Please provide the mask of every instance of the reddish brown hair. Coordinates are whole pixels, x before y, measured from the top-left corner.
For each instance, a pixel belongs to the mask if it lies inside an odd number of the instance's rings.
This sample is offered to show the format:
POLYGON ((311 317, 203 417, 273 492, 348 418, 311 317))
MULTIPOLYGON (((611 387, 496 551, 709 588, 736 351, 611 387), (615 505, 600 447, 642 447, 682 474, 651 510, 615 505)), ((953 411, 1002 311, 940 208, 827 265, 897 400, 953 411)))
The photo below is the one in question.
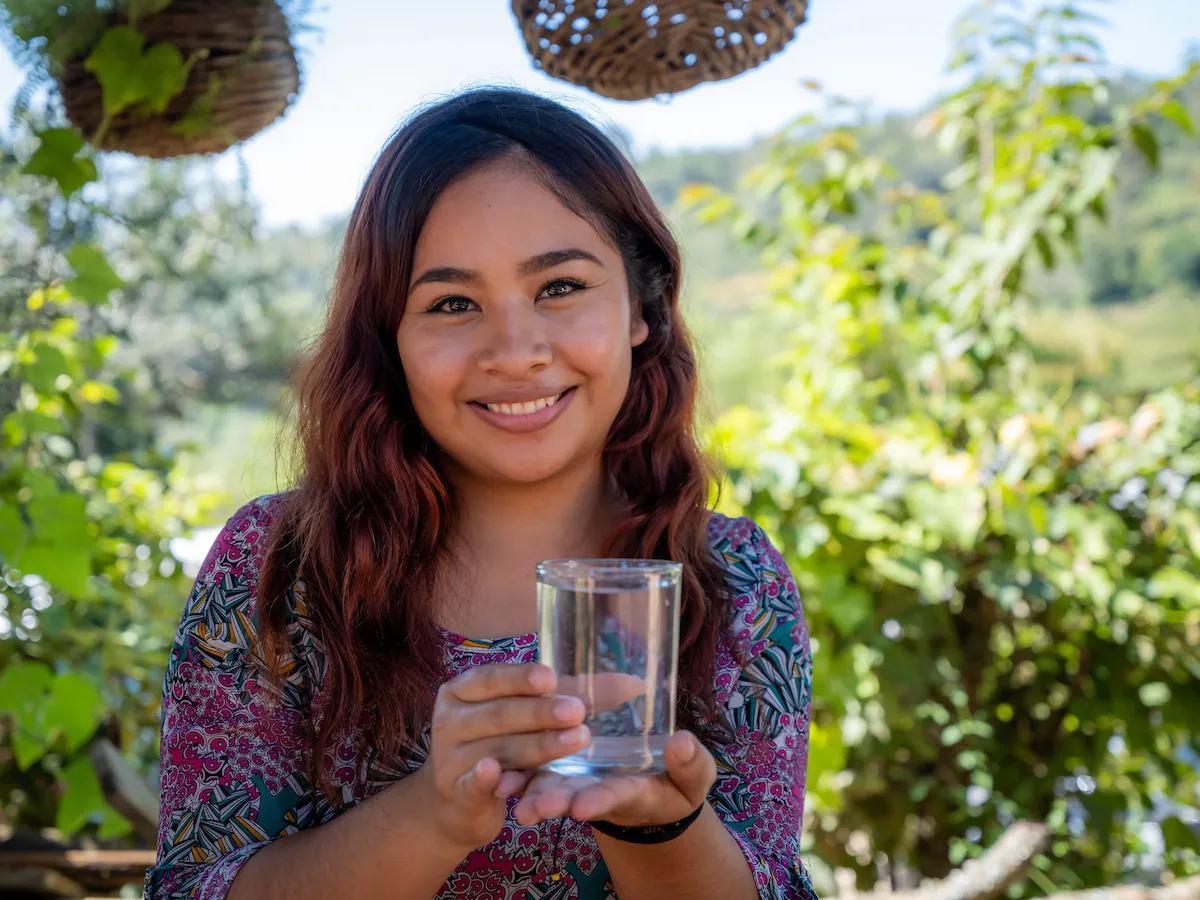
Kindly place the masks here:
MULTIPOLYGON (((303 473, 277 521, 260 579, 261 627, 268 661, 282 659, 291 584, 302 578, 307 609, 327 657, 311 760, 320 761, 348 721, 371 720, 371 738, 386 755, 418 737, 432 711, 433 685, 443 678, 443 641, 431 607, 432 588, 454 520, 454 501, 429 438, 411 406, 395 338, 405 300, 417 238, 434 202, 450 183, 475 167, 509 156, 523 160, 571 209, 591 220, 622 254, 631 289, 651 330, 648 339, 633 351, 630 389, 610 433, 603 461, 628 503, 628 515, 606 542, 609 556, 670 559, 683 563, 679 718, 684 727, 701 727, 714 715, 713 666, 719 632, 727 623, 725 574, 706 537, 710 475, 693 430, 698 375, 692 345, 679 316, 680 254, 670 230, 627 159, 591 122, 555 102, 514 89, 485 89, 466 92, 419 112, 390 139, 369 174, 348 224, 325 328, 311 351, 298 383, 298 433, 303 473)), ((328 790, 325 767, 313 762, 315 778, 328 790)))

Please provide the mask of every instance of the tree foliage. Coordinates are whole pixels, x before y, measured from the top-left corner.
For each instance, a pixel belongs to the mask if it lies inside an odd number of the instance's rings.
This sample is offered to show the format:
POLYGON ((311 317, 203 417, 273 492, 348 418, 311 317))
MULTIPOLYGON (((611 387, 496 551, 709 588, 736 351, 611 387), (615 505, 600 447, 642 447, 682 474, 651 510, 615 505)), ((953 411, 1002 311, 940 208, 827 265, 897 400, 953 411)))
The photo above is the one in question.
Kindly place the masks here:
POLYGON ((1200 663, 1200 378, 1150 397, 1097 397, 1057 391, 1037 382, 1023 328, 1042 276, 1076 254, 1084 228, 1105 221, 1122 152, 1138 152, 1152 167, 1165 134, 1193 131, 1179 98, 1198 68, 1125 97, 1104 75, 1090 15, 1077 3, 1042 7, 1025 20, 989 3, 965 20, 953 63, 966 85, 931 109, 920 126, 947 155, 946 176, 934 189, 898 182, 883 161, 864 152, 856 131, 805 118, 773 142, 749 181, 758 198, 749 208, 709 186, 692 186, 683 195, 704 219, 728 222, 761 250, 786 335, 784 390, 774 401, 730 410, 716 428, 715 443, 730 469, 723 503, 760 520, 782 541, 806 600, 816 655, 807 834, 818 856, 832 865, 937 876, 994 841, 1007 824, 1024 817, 1048 822, 1056 839, 1019 893, 1110 884, 1159 866, 1179 875, 1200 871, 1196 823, 1200 663))
MULTIPOLYGON (((1115 162, 1116 187, 1106 196, 1105 222, 1082 222, 1078 258, 1057 259, 1052 278, 1040 284, 1039 303, 1047 307, 1136 302, 1161 294, 1187 296, 1200 291, 1200 206, 1196 186, 1200 181, 1200 157, 1195 152, 1195 137, 1179 124, 1200 116, 1200 80, 1181 85, 1174 102, 1166 107, 1164 123, 1171 126, 1150 131, 1159 165, 1150 167, 1132 139, 1115 162)), ((831 111, 855 139, 862 153, 885 161, 898 179, 920 189, 939 190, 954 161, 918 126, 924 113, 872 115, 843 97, 831 111)), ((760 164, 771 142, 764 139, 747 148, 666 151, 654 150, 637 160, 638 170, 658 201, 672 208, 681 189, 691 183, 710 184, 736 196, 744 204, 769 216, 773 210, 756 208, 771 199, 739 188, 746 174, 760 164)), ((702 281, 759 270, 758 258, 733 230, 704 229, 693 219, 682 217, 675 223, 688 254, 689 270, 702 281)), ((1077 115, 1082 120, 1111 118, 1112 108, 1150 88, 1149 80, 1136 74, 1123 74, 1106 81, 1106 90, 1080 99, 1077 115)), ((880 208, 874 199, 861 196, 858 214, 846 221, 855 227, 868 227, 880 208)), ((793 136, 813 137, 828 125, 832 115, 796 125, 793 136)))
POLYGON ((0 257, 0 580, 0 822, 117 837, 129 827, 104 801, 86 752, 97 734, 115 741, 144 770, 155 761, 162 667, 189 579, 171 551, 171 540, 204 520, 220 496, 195 479, 184 457, 164 452, 159 439, 164 421, 187 416, 195 403, 275 392, 307 321, 274 299, 283 282, 276 264, 253 252, 255 216, 242 188, 224 186, 204 166, 183 163, 99 166, 88 147, 69 130, 35 122, 15 129, 15 141, 0 147, 0 257), (96 175, 82 191, 69 172, 78 167, 96 175))

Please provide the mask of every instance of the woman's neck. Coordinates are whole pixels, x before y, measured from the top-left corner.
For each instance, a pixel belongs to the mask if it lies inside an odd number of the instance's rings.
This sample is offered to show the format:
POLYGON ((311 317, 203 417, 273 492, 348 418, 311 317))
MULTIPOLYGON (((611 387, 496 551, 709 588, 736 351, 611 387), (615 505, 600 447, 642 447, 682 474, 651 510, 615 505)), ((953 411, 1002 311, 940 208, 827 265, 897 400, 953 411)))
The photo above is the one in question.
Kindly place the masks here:
POLYGON ((536 604, 535 565, 545 559, 600 556, 605 538, 619 519, 621 505, 599 462, 592 468, 568 472, 551 481, 534 485, 485 482, 463 476, 454 478, 457 512, 456 529, 449 548, 452 564, 447 570, 440 589, 443 626, 472 637, 492 637, 531 632, 536 628, 536 604))

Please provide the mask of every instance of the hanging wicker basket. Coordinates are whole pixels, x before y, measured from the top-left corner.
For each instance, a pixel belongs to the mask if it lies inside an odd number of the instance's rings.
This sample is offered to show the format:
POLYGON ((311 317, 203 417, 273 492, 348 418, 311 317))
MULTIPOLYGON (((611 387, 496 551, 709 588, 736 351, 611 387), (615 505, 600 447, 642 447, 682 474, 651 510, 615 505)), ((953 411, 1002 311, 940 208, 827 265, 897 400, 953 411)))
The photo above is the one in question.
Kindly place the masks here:
MULTIPOLYGON (((219 153, 261 131, 283 114, 300 88, 300 73, 290 38, 290 28, 286 16, 275 0, 173 0, 163 11, 138 21, 137 28, 145 37, 147 48, 164 41, 175 45, 185 59, 196 57, 183 90, 171 99, 161 114, 128 109, 113 117, 99 142, 100 149, 163 159, 179 155, 219 153)), ((83 67, 85 56, 66 62, 59 78, 59 89, 68 119, 91 139, 104 119, 101 87, 94 75, 83 67)))
POLYGON ((787 45, 806 18, 807 0, 574 0, 512 0, 512 7, 535 66, 554 76, 613 99, 636 100, 676 93, 705 82, 728 79, 760 64, 787 45))

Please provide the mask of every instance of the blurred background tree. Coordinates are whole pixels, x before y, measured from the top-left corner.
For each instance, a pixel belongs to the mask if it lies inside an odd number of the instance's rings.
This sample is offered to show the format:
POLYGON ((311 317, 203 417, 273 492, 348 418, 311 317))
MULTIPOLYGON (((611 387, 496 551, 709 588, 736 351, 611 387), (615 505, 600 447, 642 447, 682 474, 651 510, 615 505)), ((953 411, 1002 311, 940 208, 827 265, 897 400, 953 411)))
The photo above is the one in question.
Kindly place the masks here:
POLYGON ((762 253, 772 299, 776 378, 762 402, 732 407, 720 418, 713 438, 729 467, 725 507, 754 516, 782 540, 802 589, 816 647, 808 838, 821 860, 905 887, 976 856, 1018 818, 1047 822, 1055 839, 1014 895, 1083 888, 1148 877, 1155 868, 1179 877, 1199 872, 1196 756, 1200 703, 1200 387, 1195 343, 1186 358, 1190 378, 1148 396, 1047 379, 1029 339, 1030 310, 1052 297, 1063 264, 1107 280, 1094 301, 1112 302, 1118 263, 1130 293, 1154 288, 1135 271, 1167 276, 1152 247, 1183 246, 1153 236, 1196 210, 1155 183, 1168 145, 1194 165, 1180 141, 1194 139, 1195 66, 1175 80, 1138 86, 1108 80, 1089 16, 1076 5, 1054 6, 1021 20, 992 3, 964 20, 954 62, 967 84, 922 117, 918 132, 947 155, 940 180, 915 186, 867 149, 878 130, 836 126, 848 107, 835 101, 828 118, 805 118, 769 145, 745 181, 752 203, 702 184, 682 192, 704 221, 726 220, 762 253), (1143 228, 1122 250, 1104 230, 1117 207, 1143 228), (1131 211, 1131 196, 1155 199, 1158 212, 1131 211), (1118 171, 1136 186, 1116 191, 1118 171))

